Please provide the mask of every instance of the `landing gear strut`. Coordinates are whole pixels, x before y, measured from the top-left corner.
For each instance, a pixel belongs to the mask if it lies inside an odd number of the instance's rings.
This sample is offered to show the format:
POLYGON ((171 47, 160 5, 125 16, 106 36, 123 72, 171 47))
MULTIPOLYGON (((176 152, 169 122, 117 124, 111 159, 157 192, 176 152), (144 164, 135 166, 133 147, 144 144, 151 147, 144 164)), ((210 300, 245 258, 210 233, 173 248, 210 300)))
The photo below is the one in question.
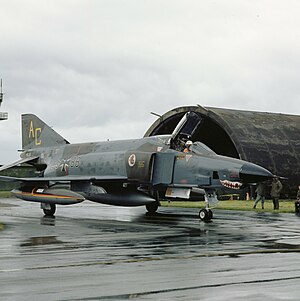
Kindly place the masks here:
POLYGON ((205 209, 201 209, 199 212, 199 218, 204 221, 210 221, 213 217, 213 213, 210 209, 206 208, 205 209))
POLYGON ((54 204, 47 204, 41 203, 41 210, 42 208, 45 215, 46 216, 54 216, 56 209, 56 205, 54 204))

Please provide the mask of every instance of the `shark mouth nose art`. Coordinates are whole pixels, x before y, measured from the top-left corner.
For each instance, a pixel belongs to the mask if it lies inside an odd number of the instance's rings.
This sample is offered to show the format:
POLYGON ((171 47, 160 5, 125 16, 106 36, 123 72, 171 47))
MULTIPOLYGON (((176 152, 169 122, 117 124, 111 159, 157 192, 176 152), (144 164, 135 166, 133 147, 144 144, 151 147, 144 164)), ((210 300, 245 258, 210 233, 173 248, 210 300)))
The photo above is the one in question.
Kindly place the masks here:
POLYGON ((232 189, 240 189, 243 184, 239 182, 235 182, 227 180, 220 180, 221 183, 224 187, 232 189))

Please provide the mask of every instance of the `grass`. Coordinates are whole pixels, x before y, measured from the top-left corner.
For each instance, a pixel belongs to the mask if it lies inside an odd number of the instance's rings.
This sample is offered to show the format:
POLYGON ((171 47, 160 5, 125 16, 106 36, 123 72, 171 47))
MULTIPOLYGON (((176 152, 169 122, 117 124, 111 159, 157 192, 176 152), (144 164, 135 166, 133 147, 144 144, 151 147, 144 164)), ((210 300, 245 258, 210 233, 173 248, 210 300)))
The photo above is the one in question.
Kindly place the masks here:
MULTIPOLYGON (((0 191, 0 198, 10 198, 11 196, 11 195, 10 191, 0 191)), ((4 228, 4 226, 1 222, 0 224, 0 230, 1 232, 4 228)))
MULTIPOLYGON (((256 209, 253 210, 254 200, 247 201, 245 200, 227 200, 225 201, 220 201, 214 209, 215 210, 219 209, 228 210, 254 211, 261 212, 267 212, 290 213, 295 213, 295 203, 294 205, 295 200, 280 200, 279 205, 279 210, 274 211, 273 204, 272 200, 266 200, 264 206, 265 210, 261 209, 261 203, 259 203, 256 209)), ((186 201, 188 202, 180 201, 182 202, 174 201, 170 202, 170 203, 166 201, 162 201, 161 204, 164 207, 170 207, 193 208, 204 208, 205 206, 204 201, 196 202, 192 202, 186 201)))
POLYGON ((11 195, 10 191, 0 191, 0 198, 10 198, 11 196, 11 195))
MULTIPOLYGON (((258 203, 257 209, 253 209, 254 200, 247 201, 245 200, 223 200, 225 201, 220 201, 214 209, 233 210, 247 211, 270 212, 274 212, 272 200, 266 200, 264 205, 265 209, 263 211, 261 208, 261 203, 258 203)), ((170 203, 166 201, 161 201, 161 205, 164 207, 169 207, 192 208, 204 208, 205 206, 204 201, 197 202, 183 201, 171 201, 170 203)), ((280 200, 279 206, 279 210, 276 210, 276 212, 283 213, 295 213, 295 206, 294 204, 295 200, 280 200)), ((0 191, 0 198, 10 198, 12 194, 8 191, 0 191)), ((0 231, 1 229, 1 223, 0 225, 0 231)))

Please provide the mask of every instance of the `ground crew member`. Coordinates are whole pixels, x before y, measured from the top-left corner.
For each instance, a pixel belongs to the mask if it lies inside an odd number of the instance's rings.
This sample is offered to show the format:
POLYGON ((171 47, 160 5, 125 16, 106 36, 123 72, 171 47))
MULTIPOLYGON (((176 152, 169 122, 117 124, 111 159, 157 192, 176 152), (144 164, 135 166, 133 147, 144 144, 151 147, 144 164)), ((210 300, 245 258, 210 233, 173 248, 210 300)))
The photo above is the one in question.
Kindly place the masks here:
POLYGON ((295 211, 298 215, 300 212, 300 186, 299 184, 298 189, 298 190, 296 198, 295 207, 295 211))
POLYGON ((274 209, 275 210, 279 210, 279 201, 280 193, 283 187, 281 183, 278 178, 273 178, 271 188, 271 196, 273 201, 274 209))
POLYGON ((257 195, 253 208, 255 209, 259 201, 261 201, 262 207, 263 210, 264 208, 264 204, 266 192, 266 187, 265 183, 259 183, 255 191, 257 194, 257 195))

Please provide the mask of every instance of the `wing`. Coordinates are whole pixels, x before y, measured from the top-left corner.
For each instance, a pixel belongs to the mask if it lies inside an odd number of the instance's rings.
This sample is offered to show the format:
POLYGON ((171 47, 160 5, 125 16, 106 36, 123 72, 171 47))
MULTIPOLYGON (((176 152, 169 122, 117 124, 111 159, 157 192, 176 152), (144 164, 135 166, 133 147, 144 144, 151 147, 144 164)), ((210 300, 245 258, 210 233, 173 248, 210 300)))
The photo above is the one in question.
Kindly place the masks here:
POLYGON ((38 156, 34 156, 32 157, 24 158, 10 164, 6 165, 0 167, 0 171, 6 170, 13 167, 17 166, 23 163, 30 163, 38 159, 40 157, 38 156))
POLYGON ((114 175, 107 175, 105 176, 72 176, 50 177, 26 177, 20 178, 16 177, 4 176, 0 176, 0 181, 11 182, 35 182, 33 183, 42 182, 50 182, 48 181, 57 182, 61 182, 82 181, 89 181, 93 182, 97 181, 101 182, 110 181, 122 181, 127 180, 127 177, 114 175))

